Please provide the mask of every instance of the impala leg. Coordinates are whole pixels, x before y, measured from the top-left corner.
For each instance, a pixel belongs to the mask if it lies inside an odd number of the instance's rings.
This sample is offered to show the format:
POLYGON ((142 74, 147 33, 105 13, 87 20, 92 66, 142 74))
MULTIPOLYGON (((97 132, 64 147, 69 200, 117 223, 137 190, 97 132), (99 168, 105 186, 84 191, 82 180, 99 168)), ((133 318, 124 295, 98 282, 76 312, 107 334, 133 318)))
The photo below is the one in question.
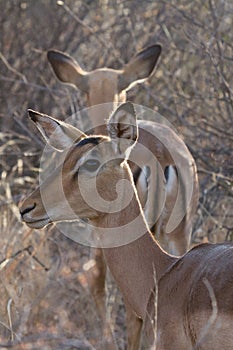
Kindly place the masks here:
POLYGON ((190 225, 187 221, 186 216, 185 216, 181 223, 178 226, 175 230, 170 233, 163 233, 166 238, 166 243, 167 249, 169 253, 178 256, 180 256, 186 253, 188 249, 190 242, 191 233, 191 229, 190 225))
POLYGON ((136 316, 137 315, 133 312, 131 307, 126 303, 125 304, 126 310, 126 314, 127 334, 127 350, 139 350, 140 346, 141 333, 142 327, 142 320, 136 316))
POLYGON ((94 266, 91 267, 88 272, 88 284, 92 295, 96 304, 98 315, 103 319, 105 318, 106 312, 105 314, 106 309, 105 302, 105 285, 106 269, 106 265, 104 259, 103 254, 101 249, 93 249, 91 252, 91 257, 95 262, 94 266))
POLYGON ((105 288, 106 270, 106 266, 104 258, 102 249, 92 249, 92 259, 95 261, 95 265, 88 271, 88 282, 90 290, 96 304, 97 312, 99 316, 102 321, 103 329, 103 343, 101 349, 108 350, 116 350, 117 348, 112 333, 111 328, 107 319, 106 314, 107 316, 106 301, 105 288))

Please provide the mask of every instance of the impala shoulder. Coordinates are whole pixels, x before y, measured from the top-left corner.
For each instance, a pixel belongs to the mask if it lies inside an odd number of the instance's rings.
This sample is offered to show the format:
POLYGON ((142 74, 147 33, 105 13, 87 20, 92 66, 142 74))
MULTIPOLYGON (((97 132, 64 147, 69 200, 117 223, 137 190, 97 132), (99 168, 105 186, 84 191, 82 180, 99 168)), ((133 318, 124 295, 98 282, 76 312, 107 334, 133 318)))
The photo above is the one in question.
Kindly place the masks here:
POLYGON ((190 255, 190 260, 192 263, 192 256, 196 262, 196 265, 192 272, 192 276, 190 286, 190 296, 192 293, 196 294, 200 294, 201 289, 205 295, 209 295, 212 291, 217 294, 221 291, 230 287, 230 293, 233 297, 233 243, 227 243, 215 244, 207 243, 193 248, 186 256, 190 255))

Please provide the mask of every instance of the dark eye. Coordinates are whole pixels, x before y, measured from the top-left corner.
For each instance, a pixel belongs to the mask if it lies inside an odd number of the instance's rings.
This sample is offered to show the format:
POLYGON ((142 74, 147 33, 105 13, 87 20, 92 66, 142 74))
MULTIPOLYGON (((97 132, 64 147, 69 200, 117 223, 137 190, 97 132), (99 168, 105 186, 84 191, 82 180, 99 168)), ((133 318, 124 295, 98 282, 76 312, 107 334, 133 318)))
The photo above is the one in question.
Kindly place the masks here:
POLYGON ((90 159, 86 161, 82 166, 82 168, 83 168, 91 172, 92 172, 96 171, 99 167, 100 166, 100 162, 96 159, 90 159))

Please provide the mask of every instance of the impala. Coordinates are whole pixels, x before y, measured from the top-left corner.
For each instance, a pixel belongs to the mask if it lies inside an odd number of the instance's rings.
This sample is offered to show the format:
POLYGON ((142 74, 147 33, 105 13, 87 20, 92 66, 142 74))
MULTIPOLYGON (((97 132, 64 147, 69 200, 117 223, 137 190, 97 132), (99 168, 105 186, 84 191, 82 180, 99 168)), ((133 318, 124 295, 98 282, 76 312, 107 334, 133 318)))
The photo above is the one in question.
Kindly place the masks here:
MULTIPOLYGON (((145 331, 150 349, 163 350, 217 350, 221 349, 229 350, 233 349, 233 273, 232 244, 204 244, 197 246, 181 257, 175 257, 165 252, 156 241, 148 228, 133 180, 132 173, 127 163, 127 158, 138 137, 138 131, 135 112, 132 104, 124 103, 110 117, 107 124, 108 136, 88 136, 77 130, 76 140, 67 153, 64 162, 30 195, 24 201, 20 209, 22 218, 30 227, 41 228, 51 222, 75 219, 60 198, 55 183, 62 183, 65 199, 76 216, 86 221, 94 227, 94 233, 100 246, 106 246, 103 251, 106 262, 122 293, 125 301, 143 322, 145 331), (97 206, 94 197, 94 206, 84 199, 82 193, 85 188, 90 195, 98 190, 99 195, 105 202, 105 211, 97 206), (42 193, 49 193, 50 202, 45 207, 41 197, 42 193)), ((67 126, 62 128, 59 121, 30 110, 30 115, 33 120, 46 126, 45 136, 55 130, 54 139, 59 135, 57 142, 61 147, 67 147, 67 126)))
MULTIPOLYGON (((131 154, 131 158, 134 162, 130 164, 134 177, 139 198, 144 208, 146 218, 150 226, 154 226, 153 230, 163 247, 168 251, 176 255, 180 255, 187 251, 190 239, 192 220, 198 203, 198 183, 195 163, 190 153, 182 140, 170 129, 153 122, 138 120, 139 130, 138 143, 131 154), (164 181, 164 173, 167 181, 162 198, 158 198, 158 182, 164 181), (151 174, 145 180, 145 171, 148 175, 148 168, 151 174), (193 187, 191 193, 187 193, 191 183, 193 187), (148 150, 152 151, 153 157, 150 156, 148 150), (155 158, 160 162, 155 162, 155 158), (138 164, 142 164, 139 169, 138 164), (144 149, 139 146, 143 145, 144 149)), ((48 51, 48 59, 56 76, 64 83, 71 84, 86 94, 89 107, 98 106, 89 110, 90 122, 95 134, 107 134, 105 118, 118 103, 126 101, 126 92, 135 84, 144 81, 153 74, 156 64, 161 52, 161 45, 154 45, 141 51, 135 56, 120 70, 105 68, 96 69, 90 72, 84 71, 76 61, 67 54, 53 50, 48 51)), ((96 263, 88 272, 88 278, 90 290, 95 300, 98 312, 107 328, 106 316, 105 291, 106 266, 101 249, 93 249, 92 254, 96 263)), ((140 329, 142 323, 127 309, 127 320, 128 350, 137 350, 139 346, 139 333, 134 329, 140 329)))

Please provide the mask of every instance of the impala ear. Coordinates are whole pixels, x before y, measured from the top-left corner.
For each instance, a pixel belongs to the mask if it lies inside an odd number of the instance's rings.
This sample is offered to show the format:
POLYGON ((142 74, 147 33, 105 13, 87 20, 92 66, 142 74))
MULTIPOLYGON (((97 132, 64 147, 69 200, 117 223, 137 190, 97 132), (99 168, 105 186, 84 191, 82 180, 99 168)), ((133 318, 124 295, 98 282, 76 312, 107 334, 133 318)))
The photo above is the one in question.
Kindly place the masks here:
POLYGON ((142 82, 150 76, 151 76, 154 70, 159 57, 161 53, 162 47, 159 45, 154 45, 144 49, 131 59, 128 64, 126 64, 119 78, 119 91, 125 90, 125 89, 129 88, 131 84, 134 84, 142 82))
POLYGON ((88 90, 88 76, 87 78, 88 73, 84 71, 74 59, 68 55, 62 52, 55 50, 49 50, 47 53, 47 57, 52 67, 55 74, 59 80, 65 83, 71 84, 74 85, 81 90, 85 92, 89 91, 88 90))
POLYGON ((80 130, 67 123, 63 122, 44 114, 29 109, 28 112, 31 119, 35 124, 47 143, 58 151, 62 151, 69 147, 78 139, 85 136, 80 130))
POLYGON ((113 112, 108 121, 107 125, 109 137, 112 139, 115 150, 115 152, 126 157, 127 157, 130 150, 136 141, 138 136, 138 129, 136 119, 136 115, 134 107, 132 103, 128 102, 122 104, 113 112))

